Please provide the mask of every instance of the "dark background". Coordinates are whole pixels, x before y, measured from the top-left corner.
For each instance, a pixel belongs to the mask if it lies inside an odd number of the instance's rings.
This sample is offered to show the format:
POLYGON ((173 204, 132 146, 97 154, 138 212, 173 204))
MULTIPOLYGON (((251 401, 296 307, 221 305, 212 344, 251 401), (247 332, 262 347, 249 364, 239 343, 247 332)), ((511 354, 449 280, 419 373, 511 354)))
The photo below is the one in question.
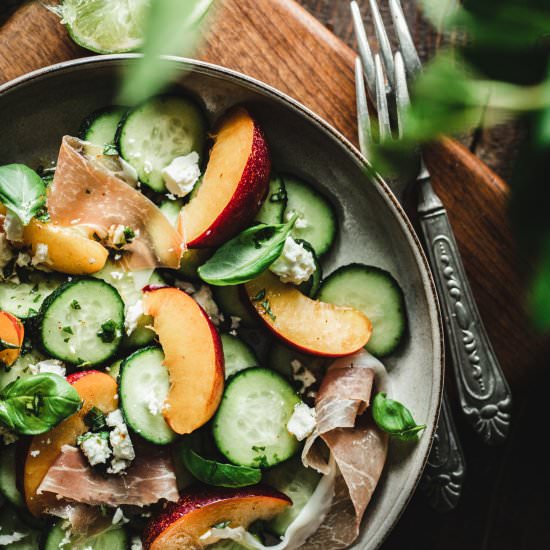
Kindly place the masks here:
MULTIPOLYGON (((546 497, 550 492, 550 477, 546 447, 548 439, 545 427, 550 418, 549 407, 550 370, 541 365, 537 377, 530 380, 526 388, 514 394, 515 402, 512 433, 506 445, 498 448, 490 448, 483 445, 464 421, 456 407, 454 411, 468 467, 462 500, 456 510, 445 515, 432 511, 422 493, 417 492, 396 528, 383 546, 383 550, 550 550, 550 508, 546 497)), ((460 141, 475 153, 505 180, 510 179, 516 153, 522 140, 522 130, 519 124, 505 124, 489 130, 480 130, 461 137, 460 141)), ((355 47, 348 0, 297 0, 350 46, 355 47)), ((446 42, 424 19, 413 0, 401 0, 420 54, 425 62, 446 42)), ((367 27, 373 35, 367 0, 359 0, 367 27)), ((378 1, 385 21, 391 21, 386 2, 378 1)))

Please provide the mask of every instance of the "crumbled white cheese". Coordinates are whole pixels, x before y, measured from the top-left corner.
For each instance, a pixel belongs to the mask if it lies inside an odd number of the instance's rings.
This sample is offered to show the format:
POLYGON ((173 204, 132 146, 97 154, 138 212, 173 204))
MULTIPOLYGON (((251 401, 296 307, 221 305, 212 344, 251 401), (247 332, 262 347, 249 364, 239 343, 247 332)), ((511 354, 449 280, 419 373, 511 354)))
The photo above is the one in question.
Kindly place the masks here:
POLYGON ((141 550, 143 549, 143 545, 141 540, 140 537, 136 536, 134 536, 131 541, 131 546, 130 550, 141 550))
POLYGON ((305 403, 302 402, 295 405, 293 413, 287 424, 287 429, 299 442, 305 439, 314 431, 316 424, 316 413, 315 409, 311 408, 305 403))
POLYGON ((30 456, 33 458, 37 458, 40 455, 41 451, 36 449, 30 452, 30 456))
POLYGON ((129 522, 129 519, 125 517, 122 509, 121 508, 117 508, 113 516, 112 520, 112 524, 115 525, 123 525, 129 522))
POLYGON ((125 274, 124 272, 113 271, 110 275, 111 277, 114 281, 118 281, 124 278, 125 274))
MULTIPOLYGON (((307 228, 309 224, 308 223, 306 219, 300 214, 299 213, 294 226, 297 229, 303 229, 307 228)), ((293 210, 289 210, 285 215, 285 221, 289 221, 293 218, 296 213, 297 212, 293 210)))
POLYGON ((233 330, 237 330, 240 326, 241 318, 237 316, 230 316, 231 326, 230 324, 230 329, 233 330))
POLYGON ((50 262, 48 245, 44 243, 37 243, 35 252, 32 258, 31 264, 35 266, 41 264, 49 264, 50 262))
POLYGON ((9 241, 16 242, 23 242, 23 231, 24 227, 19 217, 14 213, 8 209, 4 221, 3 228, 6 236, 9 241))
POLYGON ((63 362, 56 359, 47 359, 34 364, 29 365, 29 369, 32 374, 38 374, 49 373, 56 374, 64 378, 66 374, 66 368, 63 362))
POLYGON ((106 422, 108 426, 113 428, 109 435, 109 438, 114 457, 107 471, 109 473, 120 473, 124 471, 135 458, 135 453, 133 445, 128 432, 128 429, 123 419, 120 408, 107 415, 106 422))
POLYGON ((122 224, 114 224, 109 227, 108 232, 107 239, 109 245, 119 248, 127 244, 127 241, 125 233, 126 227, 122 224))
POLYGON ((28 536, 27 534, 16 532, 11 533, 13 534, 7 535, 0 535, 0 546, 6 546, 6 547, 10 545, 20 541, 28 536))
POLYGON ((213 298, 211 289, 205 285, 202 285, 199 290, 194 293, 193 297, 195 300, 204 310, 213 323, 217 326, 223 322, 224 318, 213 298))
POLYGON ((89 432, 79 438, 78 442, 81 450, 88 460, 89 464, 93 466, 100 464, 105 464, 112 455, 111 449, 109 446, 109 434, 106 432, 95 433, 89 432))
POLYGON ((88 258, 88 263, 91 265, 96 263, 98 261, 95 258, 91 257, 88 258))
POLYGON ((24 252, 20 252, 17 257, 16 264, 19 267, 26 267, 30 265, 32 260, 30 255, 28 253, 24 252))
POLYGON ((299 360, 295 359, 291 361, 292 376, 295 381, 301 382, 302 386, 299 393, 303 393, 311 386, 316 382, 316 378, 310 370, 303 366, 299 360))
POLYGON ((10 445, 18 441, 18 436, 11 431, 6 428, 1 424, 0 425, 0 438, 3 442, 5 446, 10 445))
POLYGON ((4 233, 0 233, 0 270, 4 268, 13 257, 14 253, 10 246, 7 238, 4 233))
POLYGON ((270 271, 276 275, 285 283, 301 284, 309 279, 316 269, 315 261, 312 253, 304 248, 301 244, 297 243, 290 235, 286 240, 281 256, 269 267, 270 271))
POLYGON ((166 167, 162 171, 162 176, 167 188, 169 192, 178 197, 184 197, 192 191, 201 174, 199 164, 200 157, 196 151, 184 156, 177 157, 166 167))
POLYGON ((126 308, 125 321, 125 326, 127 334, 130 335, 137 328, 139 321, 144 314, 143 304, 142 300, 138 300, 135 304, 126 308))
POLYGON ((159 387, 152 386, 147 400, 147 408, 152 415, 156 416, 160 415, 165 408, 165 399, 163 395, 160 395, 161 392, 159 387))

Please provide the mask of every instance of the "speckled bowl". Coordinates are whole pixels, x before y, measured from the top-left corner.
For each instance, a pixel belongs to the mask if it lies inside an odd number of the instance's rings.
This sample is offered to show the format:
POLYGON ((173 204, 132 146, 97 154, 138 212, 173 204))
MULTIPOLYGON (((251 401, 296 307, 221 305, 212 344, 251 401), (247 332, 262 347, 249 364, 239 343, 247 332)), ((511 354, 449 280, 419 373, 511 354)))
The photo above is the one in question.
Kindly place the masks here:
MULTIPOLYGON (((178 60, 182 74, 180 85, 201 99, 211 121, 233 104, 247 102, 264 128, 271 148, 274 164, 279 170, 293 172, 317 184, 333 201, 339 216, 340 233, 337 244, 324 260, 325 274, 348 262, 362 262, 383 267, 394 274, 404 290, 409 318, 409 331, 404 345, 385 362, 393 382, 395 396, 410 407, 416 419, 429 426, 417 445, 407 446, 392 443, 384 474, 366 514, 361 535, 355 547, 367 550, 378 548, 405 508, 418 482, 428 455, 440 404, 443 376, 442 337, 434 287, 423 252, 408 220, 383 180, 368 178, 364 159, 344 137, 313 113, 284 94, 255 80, 223 68, 195 61, 178 60)), ((35 165, 42 160, 55 158, 62 135, 76 133, 82 118, 92 111, 111 103, 120 69, 132 62, 132 55, 90 57, 60 64, 34 72, 0 87, 0 164, 19 162, 35 165)))

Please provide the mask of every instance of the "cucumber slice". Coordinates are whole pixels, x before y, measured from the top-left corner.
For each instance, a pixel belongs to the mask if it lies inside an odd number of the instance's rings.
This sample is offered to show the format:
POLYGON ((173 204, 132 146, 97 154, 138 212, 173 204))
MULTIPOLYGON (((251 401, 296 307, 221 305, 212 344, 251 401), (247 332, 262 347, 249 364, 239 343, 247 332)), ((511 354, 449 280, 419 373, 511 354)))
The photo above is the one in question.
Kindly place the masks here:
POLYGON ((119 373, 120 375, 120 370, 123 360, 118 360, 105 369, 108 374, 116 381, 118 381, 119 373))
POLYGON ((365 313, 371 321, 373 326, 372 336, 366 347, 368 351, 377 356, 382 357, 388 355, 396 349, 402 340, 407 326, 406 310, 403 292, 398 283, 390 273, 377 267, 358 264, 351 264, 340 268, 333 273, 323 282, 319 295, 319 299, 325 302, 353 307, 365 313))
POLYGON ((25 504, 22 496, 16 485, 16 447, 13 443, 11 446, 3 447, 0 453, 0 493, 14 506, 19 509, 23 509, 25 504))
POLYGON ((300 458, 294 458, 266 472, 264 476, 264 482, 285 494, 292 500, 292 506, 287 509, 282 513, 278 515, 267 523, 268 529, 277 535, 282 536, 284 535, 288 527, 295 519, 310 499, 319 482, 321 475, 311 468, 304 467, 300 458))
POLYGON ((119 294, 115 288, 102 280, 82 278, 63 284, 48 297, 42 305, 38 319, 38 336, 43 349, 51 356, 74 365, 93 366, 106 362, 116 354, 121 343, 124 327, 124 304, 119 294))
POLYGON ((8 537, 13 536, 13 542, 7 542, 2 547, 9 548, 9 550, 40 550, 40 544, 41 532, 28 526, 20 517, 15 509, 7 503, 0 510, 0 537, 8 537))
POLYGON ((250 328, 255 328, 258 324, 258 320, 256 315, 251 309, 249 305, 243 299, 241 293, 241 285, 235 286, 215 286, 211 287, 215 301, 226 318, 233 316, 240 318, 243 325, 250 328))
POLYGON ((202 112, 193 101, 182 97, 164 96, 152 99, 129 112, 119 127, 117 135, 118 148, 123 158, 135 168, 141 181, 155 191, 162 192, 166 189, 162 176, 162 171, 176 157, 186 155, 194 151, 201 154, 204 147, 206 136, 206 126, 202 112))
POLYGON ((110 0, 63 0, 59 10, 70 34, 74 41, 81 46, 96 53, 119 53, 132 51, 137 49, 142 45, 144 33, 145 22, 149 6, 149 0, 126 0, 122 2, 110 0))
POLYGON ((178 218, 182 207, 184 203, 182 199, 172 200, 166 199, 161 203, 159 208, 165 216, 170 222, 174 227, 177 227, 178 218))
POLYGON ((253 350, 245 343, 237 337, 229 334, 221 334, 221 339, 224 353, 225 371, 225 377, 226 379, 245 369, 255 367, 259 365, 259 362, 253 350))
POLYGON ((289 433, 286 426, 293 412, 295 405, 301 401, 290 384, 276 372, 263 368, 251 368, 240 372, 229 382, 213 422, 213 433, 216 444, 221 453, 232 463, 244 466, 267 468, 286 460, 295 454, 301 446, 296 438, 289 433))
POLYGON ((111 106, 96 111, 87 117, 83 122, 80 129, 79 134, 82 140, 89 142, 102 147, 108 144, 114 143, 115 138, 118 125, 123 117, 127 109, 119 106, 111 106))
POLYGON ((167 424, 162 413, 162 407, 170 388, 169 372, 163 363, 164 355, 161 349, 156 347, 149 347, 135 352, 122 363, 119 379, 119 392, 121 405, 126 421, 132 430, 148 441, 158 445, 165 445, 173 442, 177 435, 167 424))
POLYGON ((8 312, 21 319, 27 319, 36 315, 45 299, 49 295, 67 279, 61 277, 49 274, 46 276, 39 272, 31 272, 18 284, 4 282, 0 283, 0 309, 8 312))
POLYGON ((209 249, 188 249, 183 253, 179 271, 178 269, 178 274, 187 279, 194 281, 201 281, 201 280, 198 274, 198 268, 206 262, 211 256, 213 251, 209 249))
POLYGON ((316 296, 320 286, 322 277, 322 268, 316 253, 312 246, 306 241, 302 240, 297 240, 297 242, 303 246, 307 250, 312 253, 314 259, 315 267, 315 272, 311 275, 310 279, 302 283, 298 287, 302 293, 312 298, 316 296))
POLYGON ((36 350, 32 350, 32 351, 19 356, 15 363, 9 367, 0 368, 0 390, 13 381, 21 378, 25 378, 32 375, 29 367, 47 358, 36 350))
POLYGON ((268 360, 268 366, 272 369, 278 372, 288 379, 293 380, 293 373, 292 362, 299 361, 300 365, 312 372, 317 378, 322 376, 323 372, 330 360, 322 357, 305 354, 290 348, 278 342, 271 348, 268 360))
POLYGON ((63 522, 58 522, 49 532, 45 545, 44 550, 127 550, 129 543, 127 534, 124 528, 121 527, 109 529, 91 537, 86 537, 75 535, 67 536, 67 532, 63 527, 63 522))
POLYGON ((334 242, 337 229, 337 219, 335 211, 329 201, 314 188, 293 176, 285 175, 283 178, 287 195, 287 203, 284 218, 289 219, 295 213, 299 213, 299 219, 291 234, 296 239, 308 241, 319 257, 326 253, 334 242))
POLYGON ((268 195, 256 217, 255 221, 259 223, 270 224, 276 224, 283 223, 284 212, 287 204, 287 195, 283 179, 276 175, 272 175, 269 186, 268 195))

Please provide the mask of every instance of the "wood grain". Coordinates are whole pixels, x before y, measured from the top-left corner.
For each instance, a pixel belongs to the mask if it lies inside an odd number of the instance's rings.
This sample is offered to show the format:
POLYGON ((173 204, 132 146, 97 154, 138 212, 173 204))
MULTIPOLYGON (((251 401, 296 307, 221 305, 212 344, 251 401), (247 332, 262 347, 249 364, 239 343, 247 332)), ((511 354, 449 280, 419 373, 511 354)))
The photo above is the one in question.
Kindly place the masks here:
MULTIPOLYGON (((352 141, 356 142, 355 103, 353 73, 354 52, 304 9, 290 0, 220 0, 219 12, 199 56, 203 59, 238 70, 268 83, 289 94, 325 118, 352 141)), ((540 345, 529 329, 523 308, 522 285, 510 230, 506 218, 507 185, 461 145, 449 140, 443 140, 430 148, 428 158, 435 186, 448 209, 481 312, 498 355, 513 387, 521 388, 530 370, 536 366, 540 345)), ((55 16, 36 3, 21 6, 0 28, 0 80, 6 81, 34 69, 53 63, 85 55, 84 51, 71 42, 55 16)))

